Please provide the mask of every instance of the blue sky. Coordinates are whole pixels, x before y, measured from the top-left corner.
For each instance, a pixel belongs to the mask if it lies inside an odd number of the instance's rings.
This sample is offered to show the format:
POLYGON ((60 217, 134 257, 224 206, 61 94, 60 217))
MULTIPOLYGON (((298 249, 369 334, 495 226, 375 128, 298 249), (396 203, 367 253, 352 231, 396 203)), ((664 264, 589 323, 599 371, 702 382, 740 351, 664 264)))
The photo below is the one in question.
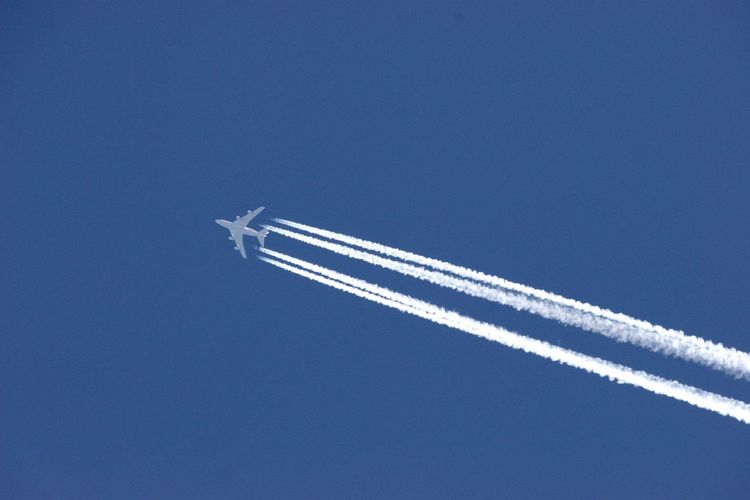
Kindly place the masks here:
MULTIPOLYGON (((0 496, 11 498, 484 498, 563 497, 744 498, 750 488, 750 427, 734 420, 502 347, 317 285, 250 258, 242 261, 214 221, 266 204, 260 223, 281 217, 361 236, 563 294, 749 351, 750 293, 750 10, 742 1, 559 5, 527 2, 311 3, 235 2, 132 3, 4 2, 0 10, 0 207, 4 214, 0 239, 0 496)), ((270 235, 267 245, 551 342, 750 402, 748 383, 686 363, 379 271, 270 235)))

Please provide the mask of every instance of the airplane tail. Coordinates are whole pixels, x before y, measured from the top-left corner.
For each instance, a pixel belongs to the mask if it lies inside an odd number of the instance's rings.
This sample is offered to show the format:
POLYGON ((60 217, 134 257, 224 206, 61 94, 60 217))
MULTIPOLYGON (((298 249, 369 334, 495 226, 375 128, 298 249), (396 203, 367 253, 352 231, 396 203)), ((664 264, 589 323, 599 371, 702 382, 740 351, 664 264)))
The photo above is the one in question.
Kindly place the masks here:
POLYGON ((269 229, 262 229, 256 233, 256 236, 262 248, 263 246, 264 248, 264 241, 269 231, 269 229))

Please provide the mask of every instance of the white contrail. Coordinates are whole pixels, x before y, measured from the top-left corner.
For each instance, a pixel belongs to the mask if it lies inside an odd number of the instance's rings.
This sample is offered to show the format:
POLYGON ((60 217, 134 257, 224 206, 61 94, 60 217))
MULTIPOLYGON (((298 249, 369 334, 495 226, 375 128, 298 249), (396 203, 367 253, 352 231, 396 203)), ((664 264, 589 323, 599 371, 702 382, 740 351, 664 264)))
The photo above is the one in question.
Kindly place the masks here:
POLYGON ((744 423, 750 423, 750 406, 746 403, 627 367, 556 346, 536 339, 532 339, 488 323, 478 321, 434 305, 308 262, 266 249, 258 250, 279 260, 258 256, 261 260, 312 280, 392 308, 474 335, 498 342, 504 345, 592 373, 619 383, 632 385, 734 418, 744 423))
POLYGON ((645 329, 572 308, 559 303, 542 300, 519 293, 513 293, 504 288, 493 287, 471 280, 376 255, 335 243, 274 226, 264 226, 278 234, 346 256, 471 295, 529 312, 570 325, 601 334, 618 341, 631 343, 664 354, 677 357, 719 370, 739 378, 750 379, 750 354, 707 341, 678 331, 645 329))

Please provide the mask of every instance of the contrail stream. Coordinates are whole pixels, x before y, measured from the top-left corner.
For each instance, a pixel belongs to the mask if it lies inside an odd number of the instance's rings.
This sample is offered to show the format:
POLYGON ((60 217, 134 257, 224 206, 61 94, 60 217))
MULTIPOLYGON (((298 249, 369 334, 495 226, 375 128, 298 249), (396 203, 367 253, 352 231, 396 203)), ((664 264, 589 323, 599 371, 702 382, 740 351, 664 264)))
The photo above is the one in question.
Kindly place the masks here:
POLYGON ((750 380, 750 354, 676 330, 668 329, 618 313, 580 302, 455 265, 349 236, 282 219, 274 219, 283 224, 320 236, 407 261, 403 262, 378 256, 371 253, 274 226, 264 226, 279 234, 349 257, 478 297, 603 335, 618 341, 631 343, 656 352, 694 362, 739 378, 750 380), (431 270, 420 266, 429 266, 449 273, 431 270))
POLYGON ((536 339, 529 338, 494 325, 473 319, 414 298, 326 268, 267 249, 259 248, 260 252, 273 257, 258 256, 258 258, 275 266, 331 287, 436 323, 497 342, 509 347, 539 356, 607 378, 618 383, 640 387, 654 393, 670 397, 738 420, 744 423, 750 423, 750 405, 743 402, 617 364, 562 348, 536 339))

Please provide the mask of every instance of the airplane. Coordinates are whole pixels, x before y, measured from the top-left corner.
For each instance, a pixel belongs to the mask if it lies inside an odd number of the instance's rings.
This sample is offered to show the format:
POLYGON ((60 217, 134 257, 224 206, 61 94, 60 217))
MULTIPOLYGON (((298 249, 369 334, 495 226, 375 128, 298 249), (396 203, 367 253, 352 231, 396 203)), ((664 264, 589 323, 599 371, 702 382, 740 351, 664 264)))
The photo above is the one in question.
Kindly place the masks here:
POLYGON ((262 211, 266 208, 261 206, 253 211, 248 210, 247 214, 243 217, 237 216, 233 222, 221 219, 216 219, 215 222, 230 231, 229 240, 234 240, 236 245, 234 249, 240 252, 243 258, 247 258, 243 242, 243 235, 256 236, 262 248, 264 245, 264 240, 270 230, 264 229, 257 231, 247 227, 248 223, 262 211))

